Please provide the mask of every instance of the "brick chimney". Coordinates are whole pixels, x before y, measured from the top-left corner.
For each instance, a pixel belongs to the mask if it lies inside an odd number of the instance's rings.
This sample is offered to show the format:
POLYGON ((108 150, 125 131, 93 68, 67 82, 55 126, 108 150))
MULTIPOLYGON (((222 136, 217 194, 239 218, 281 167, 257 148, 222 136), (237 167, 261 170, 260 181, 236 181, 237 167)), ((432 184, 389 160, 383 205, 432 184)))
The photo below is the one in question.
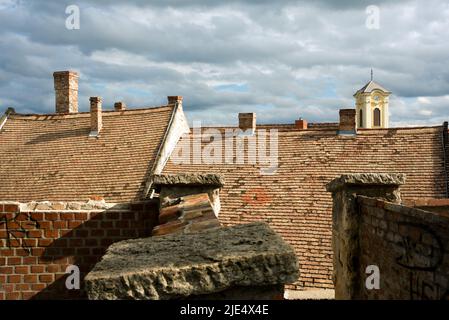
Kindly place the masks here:
POLYGON ((55 98, 55 108, 56 113, 66 114, 67 113, 78 113, 78 80, 79 76, 77 72, 71 71, 58 71, 53 73, 54 80, 55 98))
POLYGON ((91 127, 91 131, 90 136, 98 136, 102 128, 102 101, 101 97, 90 97, 90 105, 91 127))
POLYGON ((114 105, 114 110, 117 111, 121 111, 126 110, 126 104, 123 102, 115 102, 114 105))
POLYGON ((182 106, 183 97, 181 96, 169 96, 167 97, 168 101, 169 106, 170 105, 178 103, 179 106, 182 106))
POLYGON ((355 135, 356 133, 356 110, 354 109, 340 109, 339 112, 340 119, 339 123, 339 127, 338 134, 341 135, 355 135))
POLYGON ((301 118, 297 119, 299 120, 295 120, 295 125, 297 129, 302 130, 306 130, 308 127, 307 121, 301 118))
POLYGON ((253 133, 256 129, 256 113, 240 113, 238 114, 239 120, 239 128, 244 131, 251 130, 253 133))

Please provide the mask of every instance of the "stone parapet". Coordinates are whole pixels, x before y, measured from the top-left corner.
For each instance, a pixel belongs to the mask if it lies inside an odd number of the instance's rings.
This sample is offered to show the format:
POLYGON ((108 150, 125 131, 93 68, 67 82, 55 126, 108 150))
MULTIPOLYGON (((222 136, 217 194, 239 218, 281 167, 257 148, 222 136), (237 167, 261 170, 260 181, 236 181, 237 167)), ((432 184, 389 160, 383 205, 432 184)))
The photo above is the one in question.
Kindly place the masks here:
POLYGON ((400 185, 405 182, 405 175, 401 174, 389 174, 365 173, 363 174, 346 174, 329 182, 326 187, 327 191, 332 192, 333 204, 333 208, 332 243, 334 256, 333 269, 333 279, 335 287, 335 295, 337 299, 353 299, 357 294, 357 288, 360 288, 358 273, 359 266, 358 261, 358 256, 360 252, 359 243, 359 229, 361 216, 358 210, 357 199, 358 196, 367 196, 389 201, 398 204, 402 201, 399 190, 400 185))

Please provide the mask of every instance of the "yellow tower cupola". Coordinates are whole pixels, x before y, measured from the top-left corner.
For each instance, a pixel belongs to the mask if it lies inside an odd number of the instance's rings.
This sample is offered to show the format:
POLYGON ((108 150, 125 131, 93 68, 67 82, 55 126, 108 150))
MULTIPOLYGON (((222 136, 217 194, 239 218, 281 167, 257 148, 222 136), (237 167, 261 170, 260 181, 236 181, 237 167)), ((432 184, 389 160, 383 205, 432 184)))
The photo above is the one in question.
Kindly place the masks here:
POLYGON ((357 127, 362 128, 389 128, 389 97, 391 93, 380 85, 373 81, 371 75, 371 81, 369 82, 355 93, 354 96, 356 100, 356 107, 357 127))

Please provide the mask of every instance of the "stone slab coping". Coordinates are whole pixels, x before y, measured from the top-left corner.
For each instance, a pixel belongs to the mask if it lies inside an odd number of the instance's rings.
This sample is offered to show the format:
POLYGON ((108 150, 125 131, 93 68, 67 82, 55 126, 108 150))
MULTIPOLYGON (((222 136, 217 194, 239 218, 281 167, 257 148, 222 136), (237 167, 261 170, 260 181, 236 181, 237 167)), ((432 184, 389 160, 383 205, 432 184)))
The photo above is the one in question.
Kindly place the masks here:
POLYGON ((207 185, 209 186, 224 187, 224 176, 217 174, 168 174, 164 175, 153 175, 153 186, 176 185, 205 186, 207 185))
POLYGON ((220 292, 235 287, 263 286, 292 283, 298 279, 299 269, 297 258, 293 248, 264 222, 254 223, 204 231, 200 233, 188 234, 173 234, 162 236, 121 241, 110 246, 102 259, 85 278, 85 286, 90 299, 174 299, 220 292))
POLYGON ((326 186, 326 190, 330 192, 336 191, 348 185, 353 186, 399 186, 404 184, 406 176, 400 173, 395 174, 385 173, 357 173, 353 174, 344 174, 337 178, 329 182, 326 186))

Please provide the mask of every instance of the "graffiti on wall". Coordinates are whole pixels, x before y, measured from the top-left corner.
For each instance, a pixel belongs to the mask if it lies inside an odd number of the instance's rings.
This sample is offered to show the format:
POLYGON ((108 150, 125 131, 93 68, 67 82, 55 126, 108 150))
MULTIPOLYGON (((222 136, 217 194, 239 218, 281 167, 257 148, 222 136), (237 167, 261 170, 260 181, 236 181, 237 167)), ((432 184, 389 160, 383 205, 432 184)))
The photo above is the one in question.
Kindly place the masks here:
POLYGON ((33 219, 29 213, 25 213, 17 212, 19 213, 14 213, 12 217, 8 218, 7 214, 0 215, 0 229, 5 231, 1 238, 6 239, 6 246, 10 248, 15 247, 20 247, 24 250, 29 254, 31 254, 31 247, 27 245, 23 239, 28 238, 31 230, 35 230, 41 228, 37 220, 33 219))
POLYGON ((432 280, 433 276, 429 277, 429 272, 416 272, 410 271, 409 277, 410 285, 410 300, 449 300, 449 289, 445 288, 442 284, 432 280))
POLYGON ((402 234, 401 240, 398 244, 401 249, 401 253, 396 259, 396 263, 401 267, 409 270, 409 291, 411 300, 448 299, 449 293, 447 284, 436 281, 437 270, 443 261, 444 253, 443 243, 438 235, 430 228, 424 225, 413 223, 398 223, 399 228, 406 230, 406 234, 402 234))
POLYGON ((407 231, 408 235, 402 237, 401 243, 399 244, 402 249, 401 255, 396 258, 397 264, 410 270, 433 271, 441 264, 443 257, 444 251, 442 242, 435 232, 426 226, 413 223, 398 223, 399 228, 404 227, 407 231), (425 244, 422 239, 428 238, 425 244))

